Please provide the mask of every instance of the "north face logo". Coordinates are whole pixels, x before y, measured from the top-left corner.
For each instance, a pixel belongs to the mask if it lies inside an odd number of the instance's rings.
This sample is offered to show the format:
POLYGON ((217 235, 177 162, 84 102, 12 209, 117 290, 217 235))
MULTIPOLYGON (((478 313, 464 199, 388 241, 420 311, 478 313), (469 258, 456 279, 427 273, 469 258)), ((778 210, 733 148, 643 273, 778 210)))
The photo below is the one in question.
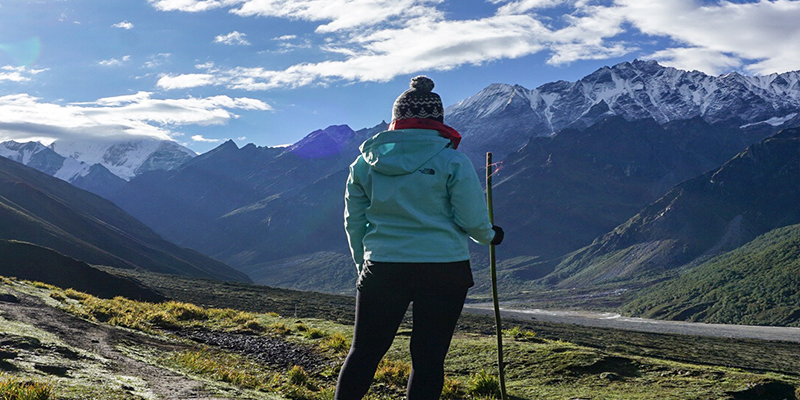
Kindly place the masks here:
POLYGON ((428 168, 424 168, 417 171, 420 172, 420 173, 428 175, 435 175, 435 170, 428 168))

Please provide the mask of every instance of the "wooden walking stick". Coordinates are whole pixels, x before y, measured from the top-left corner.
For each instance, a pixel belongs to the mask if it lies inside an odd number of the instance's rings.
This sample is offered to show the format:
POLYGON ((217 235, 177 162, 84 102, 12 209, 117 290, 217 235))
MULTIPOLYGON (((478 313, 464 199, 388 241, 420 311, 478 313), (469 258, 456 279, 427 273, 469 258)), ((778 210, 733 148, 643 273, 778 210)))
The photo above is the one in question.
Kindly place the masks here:
MULTIPOLYGON (((496 327, 500 389, 502 400, 508 400, 506 392, 504 368, 501 319, 500 313, 498 295, 497 282, 496 263, 495 246, 490 244, 489 250, 492 290, 496 327)), ((490 223, 494 224, 492 198, 492 178, 493 172, 492 153, 487 151, 486 160, 487 158, 486 175, 486 188, 487 204, 490 223)))

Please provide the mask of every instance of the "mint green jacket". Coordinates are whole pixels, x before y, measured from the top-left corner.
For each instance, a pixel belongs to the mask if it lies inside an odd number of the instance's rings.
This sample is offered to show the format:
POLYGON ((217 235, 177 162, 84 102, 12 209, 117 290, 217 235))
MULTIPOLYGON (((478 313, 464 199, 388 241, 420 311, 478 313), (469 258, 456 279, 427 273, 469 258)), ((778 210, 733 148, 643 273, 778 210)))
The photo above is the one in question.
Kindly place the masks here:
POLYGON ((488 245, 494 237, 482 188, 473 165, 464 154, 451 148, 450 140, 440 136, 436 130, 406 129, 381 132, 364 142, 360 147, 361 155, 351 164, 345 192, 345 227, 352 255, 359 273, 365 260, 376 262, 455 262, 469 259, 468 241, 470 237, 477 243, 488 245))

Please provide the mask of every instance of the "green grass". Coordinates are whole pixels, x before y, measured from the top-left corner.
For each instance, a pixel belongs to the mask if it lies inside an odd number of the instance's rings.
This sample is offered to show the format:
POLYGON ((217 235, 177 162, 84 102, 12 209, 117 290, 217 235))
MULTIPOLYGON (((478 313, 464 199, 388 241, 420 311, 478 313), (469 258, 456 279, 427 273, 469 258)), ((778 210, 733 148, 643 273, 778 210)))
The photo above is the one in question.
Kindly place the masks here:
MULTIPOLYGON (((746 349, 760 353, 759 358, 786 358, 789 365, 797 361, 796 347, 786 344, 750 342, 643 334, 568 326, 553 327, 536 323, 516 323, 508 323, 504 335, 507 388, 513 399, 577 399, 731 399, 733 393, 769 382, 793 388, 800 388, 800 376, 792 375, 798 369, 777 369, 780 373, 742 370, 737 362, 757 355, 745 352, 717 360, 724 352, 714 346, 731 351, 746 349), (674 360, 691 356, 707 362, 693 363, 674 360), (708 364, 728 362, 728 367, 708 364), (575 342, 592 342, 592 347, 575 342), (711 354, 702 354, 707 345, 711 354)), ((201 328, 223 332, 248 332, 252 335, 269 335, 313 347, 341 365, 351 338, 353 326, 319 318, 283 318, 274 312, 262 313, 225 308, 203 307, 180 301, 153 303, 136 302, 121 298, 105 300, 76 292, 45 287, 39 290, 45 298, 56 292, 62 307, 86 318, 164 336, 162 328, 181 329, 201 328)), ((162 355, 148 361, 225 386, 237 388, 253 398, 276 396, 292 399, 311 400, 331 399, 338 370, 308 371, 297 366, 283 371, 267 368, 246 355, 216 348, 199 346, 193 349, 162 355)), ((495 336, 487 319, 467 316, 461 320, 445 365, 447 378, 442 398, 453 400, 473 400, 495 398, 497 393, 495 336)), ((404 325, 380 366, 368 400, 396 399, 403 396, 410 369, 408 325, 404 325)))
POLYGON ((0 399, 5 400, 49 400, 53 398, 54 388, 53 384, 48 382, 33 381, 29 381, 0 372, 0 399))
POLYGON ((247 389, 273 390, 279 387, 282 378, 279 374, 263 368, 257 364, 242 357, 220 351, 212 350, 207 347, 192 351, 184 351, 171 354, 164 358, 164 362, 188 372, 199 375, 247 389))
POLYGON ((501 391, 499 378, 485 370, 482 370, 476 374, 468 381, 468 392, 475 396, 491 398, 501 398, 501 391))
POLYGON ((623 311, 630 314, 649 317, 717 323, 738 323, 754 325, 779 325, 800 327, 800 225, 793 225, 768 232, 738 249, 713 258, 687 272, 682 276, 654 287, 624 306, 623 311))

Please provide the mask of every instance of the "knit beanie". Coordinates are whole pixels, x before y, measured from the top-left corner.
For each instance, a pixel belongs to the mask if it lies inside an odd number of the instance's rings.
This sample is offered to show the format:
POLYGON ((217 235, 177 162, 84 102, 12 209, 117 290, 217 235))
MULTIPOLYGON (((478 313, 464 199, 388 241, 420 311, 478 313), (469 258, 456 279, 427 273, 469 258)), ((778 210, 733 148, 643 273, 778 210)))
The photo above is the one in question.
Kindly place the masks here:
POLYGON ((431 92, 434 87, 434 82, 429 78, 425 76, 418 76, 411 79, 409 86, 410 88, 401 94, 394 102, 392 114, 392 120, 399 120, 411 118, 424 118, 433 119, 443 123, 444 112, 441 99, 438 94, 431 92))

